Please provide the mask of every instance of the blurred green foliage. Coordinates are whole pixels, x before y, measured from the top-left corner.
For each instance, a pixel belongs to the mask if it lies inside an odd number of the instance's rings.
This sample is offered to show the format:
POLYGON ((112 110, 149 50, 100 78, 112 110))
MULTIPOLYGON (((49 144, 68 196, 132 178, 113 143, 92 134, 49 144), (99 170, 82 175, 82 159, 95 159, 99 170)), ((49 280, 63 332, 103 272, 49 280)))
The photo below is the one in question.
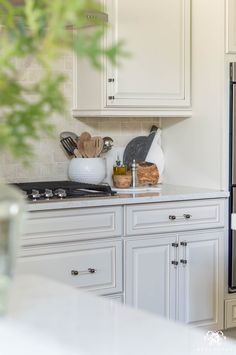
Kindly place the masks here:
POLYGON ((0 151, 7 150, 15 157, 27 161, 32 153, 31 142, 40 138, 45 133, 49 134, 54 130, 50 120, 52 113, 65 114, 65 100, 61 88, 66 78, 53 70, 55 61, 67 50, 73 50, 78 56, 87 58, 93 65, 99 69, 101 56, 106 55, 113 63, 120 49, 120 44, 104 50, 101 45, 101 40, 107 25, 94 19, 95 31, 86 31, 85 27, 87 23, 86 12, 91 11, 101 11, 98 1, 86 0, 25 0, 24 4, 19 6, 12 6, 11 1, 0 0, 0 15, 1 19, 0 40, 0 151), (16 63, 22 60, 28 60, 37 64, 42 70, 42 74, 36 82, 28 83, 21 80, 21 71, 16 63))

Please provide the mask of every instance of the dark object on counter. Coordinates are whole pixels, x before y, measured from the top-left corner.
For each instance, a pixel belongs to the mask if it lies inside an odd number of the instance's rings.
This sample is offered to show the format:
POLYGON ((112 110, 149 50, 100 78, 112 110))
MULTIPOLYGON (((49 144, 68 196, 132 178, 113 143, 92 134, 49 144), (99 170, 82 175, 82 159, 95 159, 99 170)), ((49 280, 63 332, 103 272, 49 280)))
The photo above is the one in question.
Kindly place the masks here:
POLYGON ((127 166, 127 167, 131 167, 131 165, 134 159, 137 163, 144 162, 147 155, 154 138, 156 132, 158 128, 157 127, 153 125, 150 132, 149 136, 140 136, 133 139, 128 143, 125 149, 123 157, 123 164, 127 166))
POLYGON ((69 181, 43 181, 39 182, 19 183, 12 184, 14 185, 24 192, 25 196, 30 200, 35 202, 40 201, 59 201, 68 199, 72 198, 91 197, 95 197, 110 196, 115 194, 111 188, 108 184, 99 185, 95 184, 82 183, 69 181))

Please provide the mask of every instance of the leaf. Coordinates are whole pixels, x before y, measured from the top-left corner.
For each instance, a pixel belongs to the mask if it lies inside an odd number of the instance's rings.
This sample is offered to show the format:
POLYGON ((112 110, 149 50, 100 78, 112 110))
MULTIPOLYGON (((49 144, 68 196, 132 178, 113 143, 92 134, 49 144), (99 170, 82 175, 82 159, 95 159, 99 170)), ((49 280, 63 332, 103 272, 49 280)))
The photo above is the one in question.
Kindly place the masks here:
POLYGON ((122 42, 105 50, 102 47, 102 39, 107 26, 98 20, 93 20, 96 26, 92 32, 80 29, 87 23, 86 15, 87 11, 100 11, 101 7, 99 1, 87 0, 26 0, 24 5, 14 8, 9 1, 0 0, 1 31, 0 52, 0 150, 8 150, 16 157, 26 162, 30 159, 32 141, 40 139, 42 133, 52 134, 53 126, 49 119, 53 113, 65 114, 66 101, 63 95, 62 88, 66 78, 62 75, 55 73, 53 66, 55 61, 65 51, 74 51, 77 56, 84 57, 92 63, 96 68, 101 69, 101 59, 104 55, 115 64, 122 51, 122 42), (42 77, 32 83, 21 81, 21 70, 17 65, 18 60, 33 61, 39 65, 43 73, 42 77), (71 23, 78 31, 66 29, 71 23))

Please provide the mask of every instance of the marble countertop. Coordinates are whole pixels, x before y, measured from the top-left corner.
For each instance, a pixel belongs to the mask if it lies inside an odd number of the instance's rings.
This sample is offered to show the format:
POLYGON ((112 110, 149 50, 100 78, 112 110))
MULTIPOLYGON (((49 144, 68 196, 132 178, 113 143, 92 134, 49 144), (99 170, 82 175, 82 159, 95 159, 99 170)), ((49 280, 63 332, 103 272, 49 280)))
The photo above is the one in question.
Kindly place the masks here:
POLYGON ((190 355, 202 353, 211 354, 236 353, 236 344, 216 334, 208 334, 177 323, 171 322, 156 316, 129 308, 116 302, 92 295, 52 281, 34 276, 24 276, 15 280, 11 295, 8 315, 4 320, 0 320, 0 332, 1 354, 5 355, 34 354, 68 355, 72 354, 83 355, 141 355, 145 354, 152 355, 157 354, 190 355))
POLYGON ((179 201, 203 199, 226 198, 229 196, 229 192, 225 191, 192 187, 178 186, 164 184, 160 186, 160 191, 156 192, 134 193, 118 193, 114 196, 87 198, 74 198, 66 200, 33 202, 28 203, 27 208, 28 211, 33 211, 57 209, 70 208, 93 207, 116 205, 122 205, 146 203, 179 201))

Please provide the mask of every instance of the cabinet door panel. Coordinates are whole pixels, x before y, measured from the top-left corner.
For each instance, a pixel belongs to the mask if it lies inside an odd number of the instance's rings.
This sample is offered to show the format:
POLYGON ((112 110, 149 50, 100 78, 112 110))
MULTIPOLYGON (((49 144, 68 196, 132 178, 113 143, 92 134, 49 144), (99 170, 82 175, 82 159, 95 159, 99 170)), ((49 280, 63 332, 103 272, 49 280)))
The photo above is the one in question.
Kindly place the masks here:
POLYGON ((187 324, 195 326, 203 326, 212 330, 220 328, 222 321, 221 317, 223 304, 221 288, 223 290, 222 276, 223 268, 222 257, 220 257, 221 248, 220 246, 223 240, 223 233, 214 231, 211 232, 207 231, 205 233, 180 236, 179 273, 179 319, 187 324), (187 246, 181 246, 182 242, 187 243, 187 246), (185 259, 188 264, 183 264, 185 259))
POLYGON ((125 299, 127 304, 149 311, 170 319, 175 319, 175 299, 176 273, 175 267, 171 263, 175 256, 174 253, 175 248, 170 245, 177 239, 174 237, 154 238, 150 238, 131 240, 125 241, 126 278, 125 283, 126 290, 125 299))
POLYGON ((108 78, 115 78, 108 86, 107 106, 140 107, 144 106, 153 107, 161 106, 176 107, 189 105, 188 89, 189 85, 189 64, 190 48, 189 44, 190 28, 190 13, 189 0, 147 0, 144 7, 142 3, 138 4, 136 0, 107 0, 106 3, 112 27, 108 41, 112 43, 123 39, 130 54, 130 56, 114 69, 108 62, 108 78), (115 98, 111 100, 108 96, 115 98))

